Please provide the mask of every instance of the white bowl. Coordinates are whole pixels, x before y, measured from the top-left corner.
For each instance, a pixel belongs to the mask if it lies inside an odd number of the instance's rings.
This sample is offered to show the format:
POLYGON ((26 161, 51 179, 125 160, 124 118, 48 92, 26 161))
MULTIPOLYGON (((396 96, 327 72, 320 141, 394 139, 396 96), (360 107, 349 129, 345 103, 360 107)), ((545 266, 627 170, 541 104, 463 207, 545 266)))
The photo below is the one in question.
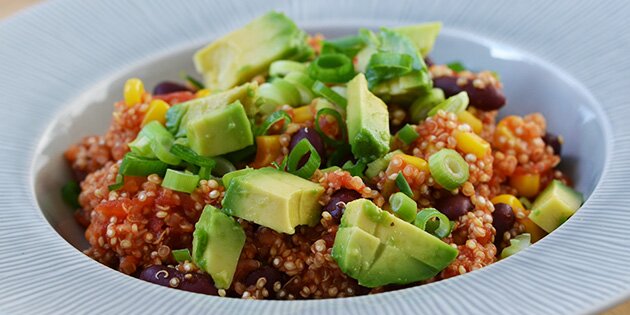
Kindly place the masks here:
POLYGON ((630 292, 630 237, 628 205, 630 197, 623 184, 630 175, 630 164, 626 161, 630 152, 630 112, 624 106, 630 98, 628 74, 630 49, 629 35, 613 36, 614 28, 630 10, 622 2, 596 7, 566 3, 547 4, 541 1, 524 5, 488 2, 452 5, 390 1, 386 3, 350 1, 267 3, 254 7, 247 2, 211 3, 196 0, 177 5, 168 1, 87 3, 63 1, 42 5, 0 25, 0 78, 3 155, 0 160, 0 271, 5 283, 0 288, 0 313, 68 312, 77 313, 198 313, 326 314, 330 313, 393 314, 412 312, 441 313, 579 313, 604 308, 630 292), (74 248, 85 249, 84 235, 60 197, 59 190, 70 174, 61 154, 65 149, 85 135, 104 133, 109 123, 113 102, 121 98, 123 81, 132 76, 141 77, 149 88, 163 79, 177 79, 181 70, 192 72, 192 52, 203 44, 273 8, 284 11, 309 31, 335 36, 353 33, 360 27, 389 26, 441 19, 446 25, 431 56, 438 62, 460 61, 474 69, 492 69, 500 72, 509 104, 501 114, 542 112, 548 120, 548 130, 565 136, 562 168, 574 177, 577 188, 589 197, 582 209, 563 226, 522 253, 478 271, 428 285, 371 296, 319 301, 246 301, 200 295, 160 287, 129 277, 96 263, 74 248))

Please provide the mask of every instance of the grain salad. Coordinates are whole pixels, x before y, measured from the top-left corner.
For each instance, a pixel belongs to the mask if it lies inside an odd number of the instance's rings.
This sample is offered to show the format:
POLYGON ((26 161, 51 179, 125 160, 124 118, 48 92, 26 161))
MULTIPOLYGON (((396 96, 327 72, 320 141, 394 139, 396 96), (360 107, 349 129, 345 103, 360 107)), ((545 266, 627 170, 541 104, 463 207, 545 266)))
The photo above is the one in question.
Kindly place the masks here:
POLYGON ((321 299, 373 294, 429 283, 474 271, 520 252, 558 227, 579 209, 584 199, 559 168, 563 139, 550 131, 542 113, 503 116, 498 111, 507 104, 500 75, 490 70, 468 69, 462 63, 436 64, 428 56, 442 26, 436 22, 370 31, 362 28, 357 34, 329 40, 318 34, 309 36, 284 14, 271 12, 196 51, 193 60, 201 79, 187 74, 182 82, 162 81, 149 92, 138 77, 127 80, 120 101, 115 103, 109 129, 102 135, 87 136, 67 149, 64 155, 75 178, 62 188, 63 199, 74 208, 77 222, 85 227, 86 255, 118 271, 158 285, 202 294, 248 299, 321 299))

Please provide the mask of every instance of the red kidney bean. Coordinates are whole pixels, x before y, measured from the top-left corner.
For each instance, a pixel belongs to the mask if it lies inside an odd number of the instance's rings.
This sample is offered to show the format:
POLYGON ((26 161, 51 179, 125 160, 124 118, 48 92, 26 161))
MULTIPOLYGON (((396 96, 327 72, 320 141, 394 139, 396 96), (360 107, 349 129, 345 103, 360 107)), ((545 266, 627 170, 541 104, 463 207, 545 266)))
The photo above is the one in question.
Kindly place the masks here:
POLYGON ((544 135, 543 140, 547 145, 552 147, 553 150, 556 155, 561 155, 562 143, 562 139, 561 137, 551 133, 548 132, 544 135))
POLYGON ((192 90, 184 85, 177 83, 169 81, 162 81, 155 86, 153 91, 153 95, 163 95, 172 93, 177 92, 186 91, 193 92, 192 90))
POLYGON ((474 209, 474 206, 471 201, 469 197, 459 194, 455 195, 450 195, 437 200, 435 208, 447 216, 451 220, 457 220, 461 216, 474 209))
POLYGON ((504 203, 499 203, 494 205, 493 220, 493 225, 496 231, 495 240, 496 243, 500 242, 503 238, 503 234, 508 231, 513 227, 515 220, 515 215, 511 206, 504 203))
POLYGON ((196 272, 186 273, 181 272, 173 268, 161 265, 153 265, 143 270, 139 276, 140 279, 146 281, 159 285, 182 290, 210 295, 218 295, 217 289, 214 285, 213 280, 208 275, 202 274, 196 272))
POLYGON ((468 79, 467 83, 462 86, 458 85, 457 82, 459 77, 456 75, 451 76, 446 76, 438 77, 433 79, 434 86, 443 90, 446 97, 449 97, 464 91, 468 93, 470 103, 469 105, 485 111, 496 110, 504 106, 506 102, 505 97, 501 89, 489 83, 482 89, 476 88, 473 84, 473 80, 468 79))
MULTIPOLYGON (((289 147, 290 152, 302 139, 306 139, 312 145, 319 155, 321 159, 321 165, 325 165, 326 161, 325 149, 323 141, 319 134, 312 128, 307 127, 303 127, 296 132, 292 137, 289 147)), ((310 156, 310 152, 299 161, 298 167, 302 167, 306 162, 310 156)))
POLYGON ((248 286, 252 285, 256 285, 260 278, 264 278, 266 281, 264 287, 268 290, 270 297, 273 296, 273 288, 275 283, 279 281, 282 286, 286 281, 286 275, 282 272, 277 269, 270 266, 262 266, 262 267, 251 272, 246 278, 244 283, 248 286))
POLYGON ((339 221, 345 209, 345 204, 353 200, 361 198, 361 195, 357 192, 353 190, 345 189, 340 189, 331 195, 331 197, 328 203, 322 210, 329 212, 335 221, 339 221))

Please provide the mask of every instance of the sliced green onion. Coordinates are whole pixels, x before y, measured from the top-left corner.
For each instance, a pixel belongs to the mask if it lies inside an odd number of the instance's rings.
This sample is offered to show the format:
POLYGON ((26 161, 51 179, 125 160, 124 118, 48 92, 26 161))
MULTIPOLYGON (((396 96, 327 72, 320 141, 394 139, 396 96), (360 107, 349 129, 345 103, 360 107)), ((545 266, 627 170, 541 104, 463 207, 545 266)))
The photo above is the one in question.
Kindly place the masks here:
POLYGON ((289 154, 287 158, 286 167, 287 172, 288 172, 303 178, 309 179, 319 167, 321 164, 321 159, 315 148, 311 144, 307 139, 301 139, 289 154), (306 163, 302 167, 298 168, 299 163, 301 159, 309 153, 311 153, 306 163))
POLYGON ((292 121, 291 117, 284 111, 280 110, 275 112, 268 116, 258 129, 256 133, 257 136, 265 135, 270 128, 277 123, 282 120, 284 120, 283 126, 283 130, 286 130, 286 128, 292 121))
POLYGON ((182 72, 182 77, 193 87, 198 90, 206 88, 205 87, 203 83, 202 83, 198 80, 194 78, 190 75, 184 72, 182 72))
POLYGON ((192 193, 198 185, 200 178, 198 175, 191 174, 179 171, 168 169, 164 178, 161 185, 166 188, 176 191, 188 193, 192 193))
POLYGON ((532 207, 532 202, 528 199, 525 197, 520 197, 519 200, 523 206, 527 209, 531 209, 532 207))
POLYGON ((188 107, 180 104, 172 105, 168 110, 166 114, 166 120, 165 124, 167 131, 174 135, 179 131, 180 127, 181 121, 183 117, 187 111, 188 107))
POLYGON ((455 62, 454 62, 447 64, 447 67, 454 71, 454 72, 458 73, 466 70, 466 68, 461 62, 457 61, 455 62))
POLYGON ((332 167, 328 167, 324 169, 321 169, 321 172, 326 173, 332 172, 343 169, 337 166, 330 166, 332 167))
POLYGON ((352 61, 348 56, 338 53, 333 53, 329 54, 321 55, 317 58, 309 65, 308 72, 310 77, 316 80, 328 83, 344 83, 352 79, 355 73, 352 61))
POLYGON ((429 169, 432 177, 439 185, 448 190, 453 190, 459 187, 469 179, 469 166, 459 153, 451 149, 442 149, 429 157, 429 169))
POLYGON ((151 144, 151 148, 157 158, 161 161, 167 164, 172 165, 179 165, 182 159, 170 152, 172 145, 172 140, 163 138, 164 139, 154 139, 151 144))
POLYGON ((212 168, 205 167, 201 167, 198 172, 198 173, 200 180, 208 180, 211 178, 211 174, 212 168))
POLYGON ((407 124, 402 128, 400 129, 398 133, 398 137, 401 141, 407 145, 408 145, 414 142, 419 136, 419 135, 413 126, 407 124))
POLYGON ((444 214, 433 208, 426 208, 417 213, 414 223, 417 227, 426 231, 434 235, 439 238, 443 238, 448 236, 451 232, 452 228, 452 225, 448 218, 444 214), (439 221, 439 225, 433 230, 429 229, 429 226, 433 219, 437 219, 439 221))
POLYGON ((464 91, 452 96, 445 100, 441 103, 437 105, 429 111, 428 116, 434 116, 440 110, 447 112, 451 112, 457 114, 463 111, 468 107, 469 103, 469 98, 467 92, 464 91))
POLYGON ((156 157, 163 162, 172 165, 178 165, 182 160, 169 152, 174 141, 174 137, 162 124, 157 121, 152 121, 143 127, 134 141, 132 141, 129 145, 131 151, 138 156, 145 158, 154 158, 156 157))
POLYGON ((407 222, 413 222, 416 217, 417 207, 417 203, 407 195, 401 192, 398 192, 391 195, 389 199, 390 205, 394 213, 401 219, 407 222))
POLYGON ((379 53, 376 53, 371 56, 365 73, 370 89, 380 82, 405 75, 413 70, 413 59, 410 55, 406 54, 390 52, 383 52, 379 53))
POLYGON ((170 151, 172 154, 185 161, 196 166, 205 167, 211 170, 217 163, 211 158, 206 157, 198 155, 195 151, 188 147, 183 145, 177 144, 173 144, 170 151))
POLYGON ((212 174, 221 177, 226 174, 230 172, 236 171, 236 167, 228 160, 222 157, 214 157, 216 164, 213 170, 212 169, 212 174))
POLYGON ((153 174, 157 174, 160 176, 164 175, 168 166, 167 164, 159 160, 151 159, 147 159, 139 157, 132 153, 127 153, 124 157, 120 166, 119 174, 126 176, 147 176, 153 174))
POLYGON ((411 104, 409 111, 411 117, 411 121, 415 123, 419 123, 428 117, 428 113, 436 106, 441 103, 445 100, 445 96, 443 90, 438 88, 433 88, 425 95, 421 96, 411 104))
POLYGON ((501 260, 515 254, 531 245, 531 236, 529 233, 525 233, 519 235, 512 239, 510 239, 510 245, 502 250, 501 255, 501 260))
POLYGON ((315 82, 306 74, 301 72, 295 72, 295 71, 287 74, 284 78, 286 81, 294 85, 294 86, 298 91, 301 96, 301 104, 309 104, 315 96, 311 88, 315 82))
POLYGON ((61 192, 63 201, 74 209, 80 208, 80 205, 78 199, 81 192, 81 189, 79 185, 76 181, 70 180, 62 187, 61 192))
POLYGON ((238 170, 225 174, 221 179, 223 186, 227 189, 230 185, 233 179, 237 178, 238 177, 244 176, 252 172, 254 169, 250 167, 238 170))
POLYGON ((400 150, 396 150, 386 154, 386 155, 371 162, 367 164, 367 168, 364 174, 369 178, 373 178, 379 175, 380 172, 386 170, 393 156, 403 152, 400 150))
POLYGON ((172 254, 175 260, 178 262, 192 261, 191 255, 189 249, 175 249, 177 250, 172 250, 172 254))
POLYGON ((363 38, 359 36, 346 36, 348 37, 335 38, 337 39, 323 41, 322 45, 321 54, 342 53, 351 58, 352 58, 365 46, 365 42, 363 38))
POLYGON ((356 163, 350 162, 352 161, 347 161, 342 167, 342 169, 347 171, 353 176, 357 176, 362 177, 364 172, 367 165, 366 163, 361 161, 357 161, 356 163))
POLYGON ((108 190, 111 191, 116 191, 120 189, 124 186, 124 176, 120 174, 117 174, 115 183, 111 185, 108 186, 108 190))
POLYGON ((345 121, 344 121, 339 112, 331 108, 322 108, 316 113, 315 122, 315 130, 323 137, 325 142, 332 144, 338 145, 346 142, 347 138, 347 133, 345 121), (320 124, 320 117, 324 115, 329 115, 334 117, 338 127, 338 129, 341 133, 341 140, 334 139, 322 131, 320 124))
POLYGON ((400 191, 412 198, 413 198, 413 193, 406 179, 402 173, 403 172, 399 172, 396 178, 395 182, 400 191))
POLYGON ((258 89, 258 95, 264 99, 269 104, 265 107, 284 105, 296 106, 301 104, 302 97, 298 89, 291 83, 281 78, 276 78, 271 82, 262 84, 258 89))
POLYGON ((269 70, 269 75, 272 76, 283 77, 292 72, 307 72, 307 66, 302 63, 290 60, 279 60, 271 63, 269 70))
POLYGON ((320 81, 315 81, 312 87, 313 92, 323 97, 329 101, 338 105, 344 109, 346 109, 347 105, 347 99, 337 93, 328 87, 320 81))

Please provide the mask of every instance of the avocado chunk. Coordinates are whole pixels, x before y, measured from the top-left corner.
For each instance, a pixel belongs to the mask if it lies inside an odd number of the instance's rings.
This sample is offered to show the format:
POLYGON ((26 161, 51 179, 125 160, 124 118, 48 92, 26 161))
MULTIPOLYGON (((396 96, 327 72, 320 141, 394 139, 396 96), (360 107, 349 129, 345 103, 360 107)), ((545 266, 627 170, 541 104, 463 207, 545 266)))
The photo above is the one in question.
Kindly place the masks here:
POLYGON ((243 106, 238 100, 232 104, 209 111, 187 123, 187 134, 190 147, 199 154, 205 156, 215 156, 239 150, 249 146, 253 144, 253 135, 250 122, 243 106))
POLYGON ((452 262, 458 254, 457 250, 439 239, 419 228, 394 216, 390 213, 382 210, 369 200, 365 199, 357 199, 347 204, 333 246, 332 255, 343 272, 358 280, 361 285, 369 287, 375 287, 390 284, 406 284, 427 279, 433 277, 452 262))
POLYGON ((411 40, 416 46, 420 52, 423 57, 426 57, 433 48, 435 42, 440 31, 442 27, 442 22, 429 22, 414 25, 410 25, 394 28, 393 30, 405 36, 411 40))
POLYGON ((391 136, 389 132, 389 115, 387 107, 383 101, 371 93, 368 89, 367 81, 364 74, 360 73, 348 83, 347 94, 348 101, 346 119, 352 154, 358 159, 364 162, 370 162, 384 156, 389 150, 389 145, 391 136))
POLYGON ((318 200, 325 190, 322 186, 289 173, 270 168, 253 170, 244 175, 233 177, 230 181, 223 200, 223 211, 230 215, 236 216, 270 228, 281 233, 294 234, 296 226, 301 225, 314 226, 319 220, 321 213, 321 206, 318 200))
POLYGON ((194 263, 200 268, 209 274, 213 279, 217 288, 222 289, 228 289, 232 281, 246 237, 245 233, 241 226, 235 220, 211 205, 207 205, 203 210, 199 220, 195 226, 195 230, 193 234, 193 249, 192 258, 194 263))
POLYGON ((534 201, 529 217, 533 222, 549 233, 553 231, 567 220, 579 209, 584 200, 582 194, 576 191, 557 180, 553 180, 534 201))
POLYGON ((194 56, 194 63, 197 71, 203 75, 206 87, 212 90, 224 90, 248 81, 256 75, 265 72, 273 61, 282 59, 297 60, 302 60, 309 57, 312 53, 312 49, 307 43, 307 34, 296 26, 294 22, 283 14, 276 12, 269 12, 246 25, 242 28, 232 32, 196 52, 194 56))

